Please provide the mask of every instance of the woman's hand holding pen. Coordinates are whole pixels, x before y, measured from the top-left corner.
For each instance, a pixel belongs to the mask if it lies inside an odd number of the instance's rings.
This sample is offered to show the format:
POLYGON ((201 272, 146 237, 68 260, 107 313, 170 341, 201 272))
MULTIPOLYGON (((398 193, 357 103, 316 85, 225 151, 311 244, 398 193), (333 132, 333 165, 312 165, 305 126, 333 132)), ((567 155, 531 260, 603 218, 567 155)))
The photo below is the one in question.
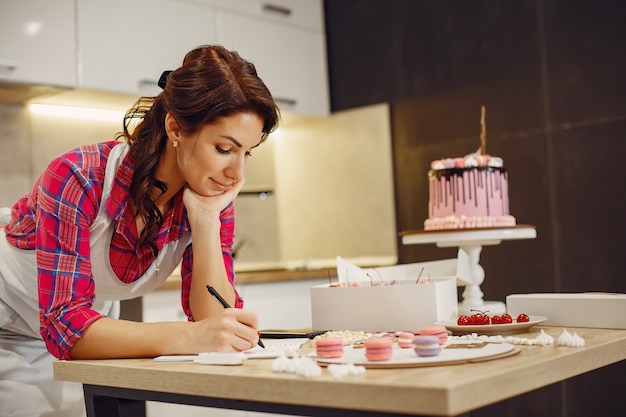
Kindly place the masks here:
MULTIPOLYGON (((211 295, 215 297, 221 305, 225 308, 231 308, 227 301, 223 299, 223 298, 216 289, 209 285, 206 285, 207 289, 211 295)), ((260 347, 265 348, 265 347, 263 343, 259 338, 258 344, 260 347)))
POLYGON ((197 346, 193 346, 196 353, 209 351, 224 352, 244 351, 255 347, 259 341, 258 328, 258 315, 254 311, 235 308, 228 308, 220 310, 222 311, 215 316, 193 323, 192 329, 192 339, 197 342, 197 346))

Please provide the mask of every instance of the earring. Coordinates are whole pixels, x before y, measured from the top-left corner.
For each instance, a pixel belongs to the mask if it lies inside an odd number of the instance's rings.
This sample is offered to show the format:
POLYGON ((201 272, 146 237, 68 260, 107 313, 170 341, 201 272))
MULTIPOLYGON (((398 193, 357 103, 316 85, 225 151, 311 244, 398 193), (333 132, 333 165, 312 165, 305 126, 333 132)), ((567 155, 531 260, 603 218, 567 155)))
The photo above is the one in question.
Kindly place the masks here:
POLYGON ((177 148, 178 144, 178 140, 174 140, 172 144, 173 148, 177 148))

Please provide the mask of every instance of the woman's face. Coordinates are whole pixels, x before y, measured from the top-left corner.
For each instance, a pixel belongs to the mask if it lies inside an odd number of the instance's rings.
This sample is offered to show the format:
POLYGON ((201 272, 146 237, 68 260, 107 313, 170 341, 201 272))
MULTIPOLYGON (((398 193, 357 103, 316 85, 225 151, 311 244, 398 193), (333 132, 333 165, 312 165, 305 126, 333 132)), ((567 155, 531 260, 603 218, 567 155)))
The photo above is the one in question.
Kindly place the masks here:
POLYGON ((198 132, 188 135, 178 133, 174 140, 177 140, 176 151, 177 166, 185 181, 192 190, 203 196, 213 196, 220 195, 234 186, 236 182, 243 181, 245 167, 252 150, 260 144, 262 136, 263 121, 258 115, 251 113, 240 113, 220 118, 215 123, 204 125, 198 132))

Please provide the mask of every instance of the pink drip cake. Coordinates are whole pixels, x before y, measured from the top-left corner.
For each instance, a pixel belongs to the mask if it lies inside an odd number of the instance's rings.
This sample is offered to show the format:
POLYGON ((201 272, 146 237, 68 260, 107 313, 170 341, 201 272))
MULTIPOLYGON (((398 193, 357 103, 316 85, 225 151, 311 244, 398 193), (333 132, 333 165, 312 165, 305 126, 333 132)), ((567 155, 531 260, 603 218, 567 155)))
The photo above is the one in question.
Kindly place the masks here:
POLYGON ((504 166, 501 158, 479 153, 474 153, 461 158, 450 158, 433 161, 428 174, 429 186, 429 217, 424 223, 425 230, 442 230, 505 227, 511 227, 516 225, 516 219, 509 214, 508 173, 504 166))

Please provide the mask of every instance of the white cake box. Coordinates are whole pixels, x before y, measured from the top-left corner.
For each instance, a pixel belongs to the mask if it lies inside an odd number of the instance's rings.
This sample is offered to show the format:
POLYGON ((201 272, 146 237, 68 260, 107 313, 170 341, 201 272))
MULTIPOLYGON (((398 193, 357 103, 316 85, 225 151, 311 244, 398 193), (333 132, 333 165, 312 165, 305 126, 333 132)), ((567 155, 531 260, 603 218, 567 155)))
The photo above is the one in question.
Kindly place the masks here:
POLYGON ((626 294, 604 293, 535 293, 533 294, 515 294, 507 296, 506 300, 508 313, 514 316, 521 313, 543 316, 548 319, 542 325, 555 326, 618 329, 626 329, 626 294))
MULTIPOLYGON (((312 327, 314 331, 327 330, 371 331, 376 332, 414 331, 436 322, 456 318, 458 314, 458 301, 456 285, 456 276, 433 276, 436 271, 456 270, 456 260, 447 260, 376 268, 376 273, 371 269, 361 270, 370 274, 364 279, 352 278, 347 286, 333 287, 328 284, 311 287, 312 327), (417 271, 422 272, 419 283, 415 283, 419 274, 417 271), (358 281, 361 286, 352 286, 358 281)), ((338 261, 338 274, 341 278, 340 268, 344 266, 338 261)))

